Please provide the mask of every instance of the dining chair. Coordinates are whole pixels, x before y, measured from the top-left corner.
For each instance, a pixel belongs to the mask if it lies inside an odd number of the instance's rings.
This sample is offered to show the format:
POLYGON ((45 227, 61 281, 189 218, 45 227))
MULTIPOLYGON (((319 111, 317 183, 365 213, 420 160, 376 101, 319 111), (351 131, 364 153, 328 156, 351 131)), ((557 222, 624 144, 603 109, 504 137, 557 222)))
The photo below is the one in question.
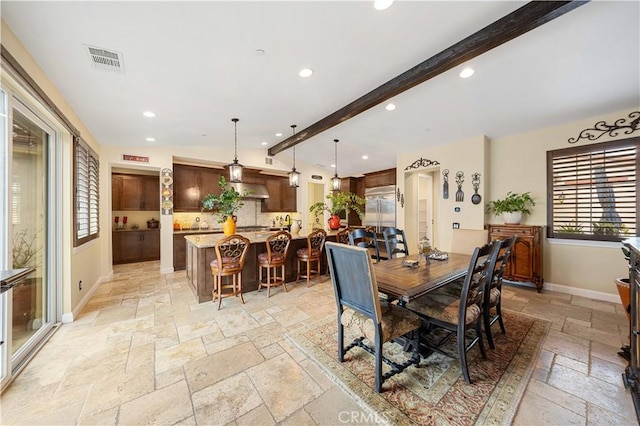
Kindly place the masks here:
POLYGON ((364 247, 362 248, 372 249, 371 257, 378 262, 381 260, 378 242, 376 233, 362 228, 358 228, 353 230, 349 234, 349 244, 353 246, 364 247))
POLYGON ((258 279, 259 283, 258 292, 265 286, 267 289, 267 297, 270 298, 270 290, 272 286, 277 286, 282 285, 286 293, 287 292, 286 283, 285 265, 288 251, 292 237, 290 233, 286 231, 279 231, 269 236, 266 240, 266 247, 267 251, 259 254, 258 259, 259 268, 258 273, 258 279), (263 270, 266 269, 266 280, 263 280, 263 270), (278 277, 278 270, 280 270, 280 274, 278 277))
POLYGON ((216 258, 210 262, 210 266, 214 281, 212 294, 214 303, 218 299, 218 310, 220 310, 222 298, 229 296, 239 296, 243 304, 245 303, 242 294, 242 271, 247 253, 250 245, 250 240, 240 235, 231 235, 220 240, 215 245, 215 250, 216 258), (223 284, 223 277, 232 277, 230 284, 223 284), (230 293, 223 293, 222 289, 231 289, 230 293))
POLYGON ((497 240, 498 248, 498 253, 492 280, 488 282, 486 287, 482 306, 485 332, 490 349, 495 349, 491 328, 491 326, 498 320, 502 334, 506 334, 506 332, 501 311, 501 295, 503 275, 508 263, 514 245, 518 237, 515 235, 507 239, 497 240), (492 315, 491 310, 495 308, 495 315, 492 315))
POLYGON ((409 256, 409 251, 405 234, 404 230, 399 229, 394 227, 389 227, 384 230, 383 233, 387 254, 387 258, 390 259, 394 257, 398 254, 402 254, 405 256, 409 256))
POLYGON ((417 330, 421 325, 420 317, 395 304, 389 303, 382 304, 379 298, 375 273, 368 249, 339 243, 327 242, 326 247, 329 270, 334 291, 337 308, 338 346, 338 362, 345 362, 345 353, 357 345, 375 356, 375 378, 374 385, 376 392, 380 393, 385 380, 403 371, 412 364, 418 365, 420 360, 419 347, 419 334, 417 330), (412 355, 406 362, 399 364, 384 357, 382 351, 384 343, 410 333, 412 342, 412 355), (344 346, 344 335, 345 327, 358 335, 348 346, 344 346), (388 373, 382 374, 382 361, 392 367, 388 373), (365 343, 365 338, 369 344, 365 343))
POLYGON ((452 232, 451 248, 450 252, 471 255, 476 247, 480 247, 487 243, 488 239, 488 230, 468 229, 453 229, 452 232))
POLYGON ((313 275, 319 277, 320 282, 322 282, 321 271, 321 262, 323 250, 326 239, 326 231, 323 229, 317 228, 307 235, 307 247, 301 248, 296 251, 297 259, 297 274, 296 283, 302 278, 306 278, 307 282, 307 286, 310 286, 310 280, 313 275), (305 272, 302 272, 302 264, 305 264, 305 272), (313 264, 316 265, 314 270, 313 264))
POLYGON ((347 227, 339 231, 336 235, 336 241, 339 243, 345 244, 349 245, 349 234, 351 231, 351 229, 347 227))
POLYGON ((482 357, 486 360, 486 355, 482 338, 482 310, 481 306, 485 289, 492 278, 499 249, 499 243, 491 242, 474 249, 465 277, 462 289, 459 295, 452 294, 443 288, 428 293, 406 304, 407 308, 420 316, 428 326, 442 328, 447 334, 434 344, 424 343, 427 347, 446 355, 451 356, 447 351, 442 349, 442 345, 455 335, 457 339, 456 349, 459 357, 463 377, 467 383, 471 383, 467 362, 467 352, 478 344, 482 357), (475 333, 468 333, 475 328, 475 333))

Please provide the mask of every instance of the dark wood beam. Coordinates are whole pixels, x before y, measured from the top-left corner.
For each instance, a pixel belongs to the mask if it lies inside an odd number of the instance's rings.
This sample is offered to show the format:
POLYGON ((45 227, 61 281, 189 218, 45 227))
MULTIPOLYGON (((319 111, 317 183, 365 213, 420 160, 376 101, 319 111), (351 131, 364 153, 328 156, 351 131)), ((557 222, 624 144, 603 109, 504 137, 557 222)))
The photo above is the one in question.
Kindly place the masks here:
POLYGON ((438 75, 447 71, 548 22, 588 2, 590 0, 576 0, 574 1, 533 1, 527 4, 399 75, 359 98, 294 135, 275 145, 268 150, 268 154, 273 156, 339 124, 379 104, 438 75))

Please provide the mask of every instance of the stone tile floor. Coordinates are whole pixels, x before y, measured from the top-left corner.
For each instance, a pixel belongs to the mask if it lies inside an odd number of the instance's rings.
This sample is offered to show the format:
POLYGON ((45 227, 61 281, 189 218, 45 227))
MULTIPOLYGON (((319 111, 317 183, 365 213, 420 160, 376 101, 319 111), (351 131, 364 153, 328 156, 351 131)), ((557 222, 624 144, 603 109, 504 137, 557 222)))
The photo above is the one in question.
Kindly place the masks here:
MULTIPOLYGON (((288 294, 276 288, 268 300, 265 291, 246 293, 244 306, 238 298, 225 298, 220 312, 210 303, 197 304, 183 272, 160 275, 158 262, 114 266, 114 278, 100 286, 75 323, 64 324, 4 393, 0 401, 0 424, 42 424, 59 425, 82 424, 141 424, 326 425, 371 423, 375 421, 285 338, 284 334, 335 312, 332 287, 328 278, 307 288, 306 283, 290 284, 288 294)), ((627 341, 628 324, 621 305, 547 291, 539 294, 532 288, 508 285, 504 290, 503 303, 506 308, 552 320, 552 329, 545 341, 534 372, 513 423, 517 425, 568 424, 619 425, 637 424, 630 394, 624 389, 621 378, 626 362, 616 354, 622 344, 627 341)))

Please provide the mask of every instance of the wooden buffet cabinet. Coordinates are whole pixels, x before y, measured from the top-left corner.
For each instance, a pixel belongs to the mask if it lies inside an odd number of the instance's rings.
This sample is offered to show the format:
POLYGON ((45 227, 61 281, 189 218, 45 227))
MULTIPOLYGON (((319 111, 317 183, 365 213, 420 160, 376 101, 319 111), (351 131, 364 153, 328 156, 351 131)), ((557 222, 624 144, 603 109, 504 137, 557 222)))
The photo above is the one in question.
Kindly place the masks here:
POLYGON ((513 235, 519 236, 514 246, 509 263, 504 274, 504 279, 514 281, 525 282, 529 282, 535 285, 538 292, 542 291, 543 283, 542 252, 542 226, 515 225, 486 225, 490 240, 509 238, 513 235))

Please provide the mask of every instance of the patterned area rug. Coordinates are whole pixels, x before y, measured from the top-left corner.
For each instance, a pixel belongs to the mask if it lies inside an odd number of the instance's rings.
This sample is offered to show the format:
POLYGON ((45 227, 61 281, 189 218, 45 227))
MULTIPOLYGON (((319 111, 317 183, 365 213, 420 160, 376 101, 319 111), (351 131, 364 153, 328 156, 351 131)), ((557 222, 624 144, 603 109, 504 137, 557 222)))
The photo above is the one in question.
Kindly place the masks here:
MULTIPOLYGON (((390 424, 451 425, 496 424, 509 424, 513 418, 537 360, 541 345, 551 325, 549 321, 534 318, 515 312, 503 310, 507 335, 500 334, 498 325, 494 323, 496 351, 489 349, 485 339, 488 359, 483 361, 477 346, 467 354, 472 384, 468 386, 461 375, 459 359, 436 353, 421 361, 419 367, 411 366, 403 372, 385 381, 381 395, 373 390, 374 378, 373 356, 359 348, 351 349, 346 355, 344 364, 337 361, 337 328, 335 316, 328 318, 287 335, 297 346, 319 365, 330 378, 356 399, 360 405, 373 412, 374 418, 390 424)), ((395 360, 404 361, 407 357, 399 344, 387 343, 384 347, 385 356, 395 360)), ((449 353, 455 354, 455 347, 449 347, 449 353)), ((344 341, 348 344, 353 336, 347 336, 344 341)))

